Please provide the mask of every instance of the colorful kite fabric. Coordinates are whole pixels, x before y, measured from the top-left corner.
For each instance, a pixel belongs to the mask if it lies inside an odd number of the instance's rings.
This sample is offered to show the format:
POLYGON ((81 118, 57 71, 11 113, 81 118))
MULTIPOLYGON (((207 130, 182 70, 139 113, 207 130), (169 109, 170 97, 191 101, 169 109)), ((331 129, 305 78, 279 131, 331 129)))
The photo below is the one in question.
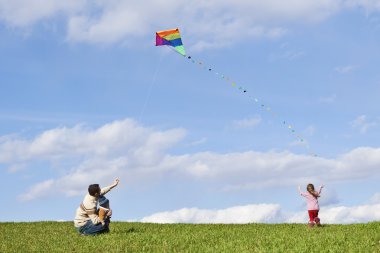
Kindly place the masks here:
POLYGON ((166 45, 171 46, 179 53, 184 56, 186 56, 186 55, 182 42, 179 30, 178 28, 176 29, 167 30, 156 32, 156 46, 166 45))

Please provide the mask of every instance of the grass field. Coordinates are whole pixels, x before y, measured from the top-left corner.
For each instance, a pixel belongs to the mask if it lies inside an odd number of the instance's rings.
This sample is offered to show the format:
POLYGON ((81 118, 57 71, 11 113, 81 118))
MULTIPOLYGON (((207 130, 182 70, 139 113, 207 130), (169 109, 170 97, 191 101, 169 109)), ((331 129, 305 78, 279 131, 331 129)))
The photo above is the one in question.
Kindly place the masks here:
POLYGON ((309 229, 303 224, 255 224, 235 225, 213 224, 159 224, 116 222, 111 223, 111 233, 97 236, 81 236, 75 231, 71 222, 41 222, 19 223, 6 222, 0 224, 0 252, 144 252, 356 252, 380 252, 380 223, 376 222, 365 224, 341 225, 325 225, 320 228, 309 229))

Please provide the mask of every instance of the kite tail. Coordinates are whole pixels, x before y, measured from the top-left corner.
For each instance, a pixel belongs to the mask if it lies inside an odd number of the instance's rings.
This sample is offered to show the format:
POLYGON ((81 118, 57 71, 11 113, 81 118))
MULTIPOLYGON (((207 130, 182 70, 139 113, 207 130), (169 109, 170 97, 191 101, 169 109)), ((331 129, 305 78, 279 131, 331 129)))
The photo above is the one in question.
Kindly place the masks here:
MULTIPOLYGON (((244 86, 239 85, 233 80, 229 77, 225 75, 215 71, 212 67, 208 66, 201 61, 198 61, 189 55, 184 56, 192 63, 197 65, 206 71, 211 72, 225 81, 229 84, 234 88, 238 89, 242 94, 246 94, 249 98, 249 99, 254 101, 262 110, 270 114, 276 118, 279 118, 277 112, 273 111, 271 107, 261 101, 256 97, 252 96, 244 86)), ((313 151, 311 149, 308 143, 302 135, 295 130, 294 126, 287 121, 282 119, 282 125, 285 126, 290 133, 296 141, 302 144, 307 150, 309 155, 317 157, 318 155, 313 151)))

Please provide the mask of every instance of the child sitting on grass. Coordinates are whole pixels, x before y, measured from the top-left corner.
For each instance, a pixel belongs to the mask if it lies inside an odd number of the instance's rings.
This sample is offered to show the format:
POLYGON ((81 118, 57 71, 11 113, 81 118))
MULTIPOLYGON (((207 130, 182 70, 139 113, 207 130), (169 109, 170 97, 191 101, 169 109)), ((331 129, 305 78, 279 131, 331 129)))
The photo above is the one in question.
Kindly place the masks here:
POLYGON ((106 221, 108 224, 110 221, 110 216, 107 215, 110 209, 109 200, 105 197, 102 195, 101 195, 98 200, 99 207, 98 212, 99 219, 102 224, 105 225, 106 221))
POLYGON ((318 191, 315 191, 314 186, 313 184, 308 184, 306 190, 307 188, 307 192, 302 192, 300 186, 298 186, 298 190, 301 196, 305 197, 306 198, 307 206, 309 217, 309 221, 308 225, 311 229, 316 223, 317 226, 321 226, 320 222, 320 218, 318 216, 319 210, 319 206, 318 199, 320 196, 321 190, 325 186, 321 185, 318 191))

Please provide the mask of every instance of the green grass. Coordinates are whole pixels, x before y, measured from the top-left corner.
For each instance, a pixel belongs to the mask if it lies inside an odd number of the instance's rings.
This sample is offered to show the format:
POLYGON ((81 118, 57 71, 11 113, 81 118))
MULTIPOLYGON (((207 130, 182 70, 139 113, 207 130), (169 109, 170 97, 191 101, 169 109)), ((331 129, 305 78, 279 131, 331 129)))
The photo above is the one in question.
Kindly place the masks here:
POLYGON ((215 224, 211 225, 205 224, 157 224, 118 222, 111 222, 111 233, 95 236, 80 236, 75 230, 71 222, 48 222, 8 223, 0 223, 0 252, 203 252, 309 252, 380 252, 380 223, 376 222, 365 224, 341 225, 326 225, 320 228, 309 229, 303 224, 256 224, 234 225, 215 224))

